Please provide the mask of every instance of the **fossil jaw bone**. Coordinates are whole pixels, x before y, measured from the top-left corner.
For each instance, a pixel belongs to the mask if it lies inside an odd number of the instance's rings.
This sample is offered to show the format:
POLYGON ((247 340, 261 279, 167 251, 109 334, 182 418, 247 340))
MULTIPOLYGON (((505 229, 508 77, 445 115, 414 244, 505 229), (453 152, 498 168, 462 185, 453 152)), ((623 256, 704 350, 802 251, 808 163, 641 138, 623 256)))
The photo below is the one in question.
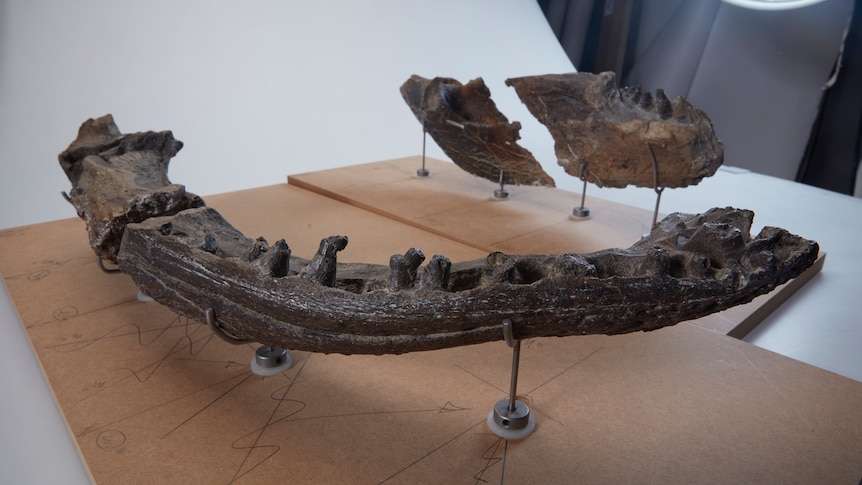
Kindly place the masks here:
POLYGON ((505 115, 498 111, 482 78, 477 78, 463 85, 455 79, 439 77, 428 79, 413 74, 401 87, 402 97, 425 129, 455 164, 470 173, 497 183, 520 185, 537 185, 554 187, 555 183, 529 151, 517 144, 521 123, 508 121, 505 115))
POLYGON ((599 74, 581 73, 554 74, 506 79, 506 84, 512 86, 532 114, 547 127, 555 141, 555 151, 559 162, 570 175, 581 177, 601 187, 623 187, 628 186, 678 188, 696 184, 705 177, 713 175, 723 161, 723 146, 716 136, 712 125, 706 114, 681 97, 670 101, 660 89, 653 95, 638 88, 617 89, 613 72, 599 74), (655 155, 656 163, 651 160, 650 148, 655 155))
MULTIPOLYGON (((506 317, 514 322, 515 338, 621 333, 656 329, 742 304, 800 274, 817 259, 818 244, 775 228, 767 228, 754 238, 749 235, 753 213, 729 208, 711 210, 702 215, 671 215, 630 249, 611 249, 590 254, 528 255, 521 256, 492 253, 485 259, 451 264, 444 256, 436 255, 423 267, 424 256, 417 248, 393 257, 389 266, 337 263, 337 254, 348 242, 344 236, 325 238, 312 260, 292 256, 283 239, 270 247, 261 237, 255 240, 244 236, 211 208, 195 207, 164 215, 162 207, 150 206, 151 211, 142 222, 122 224, 122 243, 116 254, 118 265, 151 297, 178 312, 199 320, 211 309, 229 334, 287 348, 320 352, 387 354, 458 346, 502 339, 501 323, 506 317)), ((161 157, 114 155, 113 141, 93 155, 110 161, 113 170, 127 173, 119 178, 130 186, 93 183, 101 173, 98 164, 81 163, 68 170, 75 194, 88 194, 97 214, 102 206, 111 207, 124 197, 135 198, 148 190, 157 192, 166 181, 161 157)), ((88 225, 99 224, 98 218, 89 218, 88 225)), ((97 255, 102 249, 91 240, 97 255)), ((86 138, 78 144, 96 143, 86 138)))

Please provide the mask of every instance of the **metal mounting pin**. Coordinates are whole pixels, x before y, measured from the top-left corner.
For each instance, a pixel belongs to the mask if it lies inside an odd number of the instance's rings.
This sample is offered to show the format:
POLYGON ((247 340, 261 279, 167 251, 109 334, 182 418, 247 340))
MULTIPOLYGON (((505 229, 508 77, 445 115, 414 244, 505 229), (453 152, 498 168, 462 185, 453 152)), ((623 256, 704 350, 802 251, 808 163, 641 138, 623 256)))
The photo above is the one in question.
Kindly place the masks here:
POLYGON ((508 191, 504 187, 504 172, 502 168, 500 169, 499 182, 500 188, 493 191, 493 200, 508 200, 510 195, 508 191))
POLYGON ((245 339, 241 339, 228 334, 222 329, 218 323, 213 308, 207 308, 204 313, 206 323, 213 333, 220 338, 225 341, 232 344, 237 345, 252 343, 254 340, 245 339))
MULTIPOLYGON (((293 363, 291 356, 286 349, 280 347, 268 345, 262 345, 256 351, 255 356, 251 359, 250 366, 253 373, 264 376, 269 376, 277 374, 291 367, 293 363)), ((241 339, 228 334, 219 325, 214 312, 213 308, 207 308, 204 313, 206 323, 213 333, 223 340, 231 344, 238 345, 252 343, 255 341, 248 339, 241 339)))
POLYGON ((423 131, 422 154, 422 163, 421 168, 416 170, 416 176, 419 178, 430 178, 430 171, 426 167, 426 147, 427 131, 423 120, 423 131))
POLYGON ((580 173, 579 177, 583 182, 583 187, 581 197, 580 205, 574 208, 570 217, 576 220, 585 220, 590 218, 590 209, 585 206, 585 197, 587 186, 587 178, 585 173, 587 165, 582 163, 580 167, 580 173))
POLYGON ((517 399, 517 386, 520 351, 520 340, 514 338, 512 319, 504 319, 502 323, 504 338, 508 346, 513 349, 513 356, 509 394, 508 398, 497 402, 489 413, 487 421, 490 430, 495 434, 505 439, 522 439, 534 432, 536 425, 535 419, 526 403, 517 399))
POLYGON ((652 223, 650 230, 656 227, 662 193, 666 187, 660 187, 659 182, 658 169, 657 160, 655 156, 654 151, 650 143, 646 141, 646 145, 652 161, 654 176, 654 189, 657 195, 653 216, 652 223))

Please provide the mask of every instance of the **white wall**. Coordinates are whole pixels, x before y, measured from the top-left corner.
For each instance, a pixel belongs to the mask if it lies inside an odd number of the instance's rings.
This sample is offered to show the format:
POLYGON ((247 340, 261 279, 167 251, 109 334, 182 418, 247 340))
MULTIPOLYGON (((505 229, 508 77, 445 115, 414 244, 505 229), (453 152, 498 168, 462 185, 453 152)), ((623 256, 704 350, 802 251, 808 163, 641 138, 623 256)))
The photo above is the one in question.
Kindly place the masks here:
MULTIPOLYGON (((76 136, 78 126, 86 119, 112 112, 122 132, 170 129, 186 146, 171 164, 170 179, 201 195, 284 182, 287 174, 418 154, 421 150, 421 128, 400 97, 398 87, 412 74, 455 77, 463 82, 482 75, 503 114, 523 123, 522 140, 564 188, 580 186, 556 165, 551 138, 503 83, 507 77, 573 70, 534 0, 340 1, 152 1, 82 0, 74 2, 42 0, 0 0, 0 228, 75 216, 74 210, 59 195, 70 187, 55 158, 76 136)), ((429 155, 446 158, 431 141, 429 155)))

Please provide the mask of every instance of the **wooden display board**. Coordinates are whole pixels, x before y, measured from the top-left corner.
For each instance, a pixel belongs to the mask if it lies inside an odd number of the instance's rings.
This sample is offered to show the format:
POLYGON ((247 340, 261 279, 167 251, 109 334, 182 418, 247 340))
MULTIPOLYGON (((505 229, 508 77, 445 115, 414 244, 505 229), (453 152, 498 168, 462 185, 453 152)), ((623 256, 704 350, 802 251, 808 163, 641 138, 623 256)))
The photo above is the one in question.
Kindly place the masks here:
MULTIPOLYGON (((178 316, 156 303, 138 301, 128 276, 101 272, 87 244, 83 221, 72 219, 0 231, 0 269, 45 372, 93 476, 101 483, 536 483, 610 482, 717 483, 740 482, 855 483, 862 474, 862 384, 689 323, 647 333, 528 340, 522 346, 519 393, 537 416, 538 430, 524 441, 504 441, 489 432, 484 422, 492 405, 507 394, 512 351, 501 342, 397 356, 346 356, 293 352, 294 367, 266 379, 251 373, 248 367, 255 345, 232 346, 214 337, 203 324, 178 316)), ((525 198, 520 188, 512 201, 491 205, 496 217, 463 210, 460 221, 426 212, 435 232, 291 185, 278 185, 207 198, 207 202, 250 237, 286 238, 295 254, 310 258, 322 237, 346 233, 351 241, 341 260, 386 263, 390 255, 414 246, 458 260, 484 257, 486 246, 515 253, 517 240, 525 241, 523 252, 534 252, 542 241, 526 234, 505 235, 498 240, 474 238, 469 234, 497 234, 516 217, 495 218, 525 198), (469 227, 461 242, 441 228, 469 227)), ((408 207, 412 195, 380 185, 374 193, 391 207, 408 207)), ((545 213, 541 220, 525 213, 516 219, 542 223, 532 232, 549 230, 558 214, 545 213)), ((434 166, 428 183, 446 180, 434 166)), ((484 186, 471 196, 478 200, 490 194, 484 186)), ((565 212, 556 230, 568 230, 565 212)), ((544 251, 555 252, 556 237, 544 251)), ((340 182, 345 173, 330 172, 340 182)))

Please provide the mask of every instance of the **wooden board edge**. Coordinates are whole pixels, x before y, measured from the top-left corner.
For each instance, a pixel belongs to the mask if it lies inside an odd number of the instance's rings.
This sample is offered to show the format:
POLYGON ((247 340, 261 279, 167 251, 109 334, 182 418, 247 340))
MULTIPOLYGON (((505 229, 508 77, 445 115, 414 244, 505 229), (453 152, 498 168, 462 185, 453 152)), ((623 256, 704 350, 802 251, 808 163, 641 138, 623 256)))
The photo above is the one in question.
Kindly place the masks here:
POLYGON ((821 251, 816 261, 806 270, 799 276, 776 288, 767 300, 727 333, 728 336, 739 339, 742 339, 757 327, 764 320, 801 288, 806 284, 817 274, 821 271, 825 263, 826 253, 821 251))

